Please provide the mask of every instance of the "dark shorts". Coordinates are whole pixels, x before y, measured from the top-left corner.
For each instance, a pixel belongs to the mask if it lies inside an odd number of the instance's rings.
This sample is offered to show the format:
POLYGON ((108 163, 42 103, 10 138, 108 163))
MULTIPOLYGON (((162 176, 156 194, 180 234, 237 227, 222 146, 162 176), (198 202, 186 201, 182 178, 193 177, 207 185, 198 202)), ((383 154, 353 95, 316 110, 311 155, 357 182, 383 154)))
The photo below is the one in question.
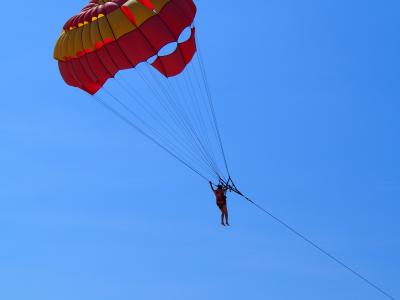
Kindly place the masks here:
POLYGON ((226 206, 226 202, 218 202, 216 203, 220 210, 224 210, 222 209, 226 206))

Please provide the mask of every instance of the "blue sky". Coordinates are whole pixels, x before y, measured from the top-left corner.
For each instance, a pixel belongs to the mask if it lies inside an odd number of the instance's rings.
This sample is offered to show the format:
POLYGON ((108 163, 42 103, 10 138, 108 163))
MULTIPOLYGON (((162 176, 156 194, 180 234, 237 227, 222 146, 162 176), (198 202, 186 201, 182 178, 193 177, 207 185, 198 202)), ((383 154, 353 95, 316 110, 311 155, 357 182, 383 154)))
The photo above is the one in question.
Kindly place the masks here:
MULTIPOLYGON (((1 58, 0 160, 0 297, 7 300, 174 299, 294 299, 299 300, 384 299, 381 295, 310 247, 238 197, 229 195, 232 228, 219 227, 219 214, 207 184, 88 98, 83 92, 64 85, 52 56, 53 47, 64 21, 82 7, 85 1, 43 1, 38 5, 16 7, 3 14, 1 58)), ((229 162, 237 184, 256 201, 337 256, 396 297, 400 296, 399 276, 400 264, 400 156, 400 97, 399 84, 400 74, 399 1, 250 1, 207 1, 198 2, 197 26, 229 162)))

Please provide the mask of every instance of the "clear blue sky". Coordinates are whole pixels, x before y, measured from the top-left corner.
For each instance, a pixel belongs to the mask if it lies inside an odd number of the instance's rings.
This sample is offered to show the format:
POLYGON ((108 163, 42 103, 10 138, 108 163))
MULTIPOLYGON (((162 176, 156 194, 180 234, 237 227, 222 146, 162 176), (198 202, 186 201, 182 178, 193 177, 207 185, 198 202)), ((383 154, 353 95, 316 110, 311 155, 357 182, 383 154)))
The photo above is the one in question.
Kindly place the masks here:
MULTIPOLYGON (((3 13, 0 86, 1 90, 0 128, 0 298, 10 300, 44 300, 213 299, 333 300, 354 299, 373 300, 384 299, 381 295, 310 247, 238 197, 230 196, 231 228, 222 228, 218 222, 219 214, 208 186, 178 163, 85 96, 83 92, 65 85, 52 58, 53 47, 64 21, 79 10, 85 1, 42 1, 38 4, 7 5, 3 13)), ((400 1, 343 1, 215 1, 207 0, 198 2, 197 24, 229 162, 237 183, 255 200, 383 287, 396 297, 400 297, 400 155, 400 36, 400 1)))

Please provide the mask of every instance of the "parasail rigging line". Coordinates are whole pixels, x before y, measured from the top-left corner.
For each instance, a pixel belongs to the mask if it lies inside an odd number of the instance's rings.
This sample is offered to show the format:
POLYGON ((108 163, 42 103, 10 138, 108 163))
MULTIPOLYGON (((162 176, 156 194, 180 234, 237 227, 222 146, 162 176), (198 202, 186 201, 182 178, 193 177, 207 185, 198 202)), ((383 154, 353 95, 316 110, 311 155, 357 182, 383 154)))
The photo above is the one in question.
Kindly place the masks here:
POLYGON ((206 153, 208 152, 205 145, 202 142, 199 134, 199 130, 196 130, 193 124, 190 120, 191 120, 183 105, 179 105, 178 101, 174 101, 173 92, 169 91, 167 87, 163 85, 159 78, 157 76, 151 69, 149 71, 153 79, 153 81, 157 83, 159 88, 165 93, 166 98, 175 111, 179 112, 179 116, 182 122, 187 128, 192 137, 198 146, 198 150, 202 155, 204 159, 210 161, 210 156, 206 153))
MULTIPOLYGON (((119 79, 123 82, 119 82, 119 80, 114 80, 125 92, 130 98, 132 100, 140 106, 148 115, 152 117, 154 121, 160 125, 172 140, 169 144, 176 144, 176 148, 180 148, 184 151, 186 151, 191 158, 195 161, 199 159, 197 154, 195 150, 190 149, 189 145, 186 145, 183 138, 179 136, 179 133, 175 129, 162 119, 157 110, 152 107, 150 101, 145 101, 143 97, 130 85, 128 83, 125 87, 125 82, 121 76, 119 79), (133 95, 133 91, 136 95, 138 96, 133 95)), ((140 121, 139 117, 130 108, 128 109, 126 104, 121 104, 122 101, 119 98, 117 102, 119 103, 132 115, 140 121)), ((204 162, 208 169, 210 167, 207 162, 202 161, 204 162)), ((162 135, 160 132, 159 136, 162 140, 162 135)), ((168 138, 164 140, 168 142, 168 138)))
MULTIPOLYGON (((199 137, 198 130, 195 129, 193 124, 190 123, 189 118, 183 107, 176 104, 172 96, 165 91, 168 102, 173 106, 173 110, 176 111, 180 122, 186 131, 187 136, 190 137, 186 140, 192 141, 191 142, 197 150, 202 160, 206 162, 215 173, 217 173, 214 162, 210 158, 206 148, 199 137)), ((162 86, 162 82, 159 82, 159 85, 162 86)))
POLYGON ((202 125, 200 114, 202 114, 197 101, 197 97, 193 95, 195 92, 190 90, 186 77, 186 72, 184 72, 183 78, 185 79, 186 89, 184 89, 188 95, 186 96, 182 90, 178 88, 175 88, 172 84, 171 78, 166 81, 168 89, 170 90, 170 94, 174 94, 178 95, 176 100, 180 101, 180 97, 185 103, 181 103, 181 108, 187 107, 187 111, 186 114, 188 119, 194 121, 189 123, 190 125, 196 133, 196 139, 198 143, 201 147, 202 152, 205 156, 207 160, 213 168, 219 177, 220 172, 214 155, 209 146, 211 142, 207 140, 207 126, 203 123, 202 125), (180 93, 175 92, 180 90, 180 93), (191 99, 188 102, 187 99, 191 99))
MULTIPOLYGON (((184 134, 188 137, 192 137, 191 133, 187 127, 179 116, 177 112, 173 110, 173 107, 170 107, 171 105, 167 99, 166 103, 162 100, 167 98, 167 94, 161 92, 151 84, 151 80, 149 80, 143 72, 138 68, 136 69, 137 73, 142 80, 149 89, 153 95, 154 99, 156 99, 161 106, 166 111, 168 115, 173 121, 176 127, 182 129, 184 134)), ((196 150, 197 146, 198 145, 195 145, 193 141, 191 138, 187 139, 192 145, 196 150)))
MULTIPOLYGON (((198 90, 201 91, 200 100, 202 100, 204 107, 208 107, 207 104, 207 98, 206 93, 202 87, 199 78, 197 70, 194 65, 195 64, 189 64, 187 68, 189 72, 193 74, 188 76, 191 80, 192 75, 195 79, 195 81, 197 85, 198 90)), ((206 124, 213 124, 213 118, 212 118, 210 110, 207 109, 204 117, 202 116, 204 123, 206 124), (207 123, 207 119, 208 119, 208 123, 207 123)), ((212 141, 212 137, 208 135, 208 130, 205 131, 207 142, 209 145, 212 141)), ((210 130, 214 133, 214 137, 218 144, 218 138, 216 133, 215 130, 210 130)), ((213 157, 216 162, 217 160, 212 150, 210 153, 214 155, 213 157)), ((224 174, 221 172, 219 172, 219 174, 224 174)), ((207 128, 207 126, 204 127, 207 128)))
MULTIPOLYGON (((191 92, 194 110, 194 115, 196 115, 198 120, 199 128, 203 128, 205 129, 199 132, 203 132, 203 138, 206 144, 206 145, 210 145, 211 149, 213 149, 210 137, 208 133, 208 128, 207 124, 203 115, 203 111, 200 106, 201 102, 201 96, 196 90, 196 86, 193 82, 192 78, 191 69, 194 68, 194 63, 187 65, 187 72, 184 72, 183 77, 186 81, 186 85, 190 88, 187 89, 191 92)), ((213 162, 221 177, 223 173, 219 169, 218 165, 216 162, 217 160, 215 154, 214 156, 214 151, 208 151, 211 158, 210 158, 213 162)), ((204 90, 199 85, 199 91, 204 90)), ((212 122, 208 123, 212 125, 212 122)), ((208 106, 203 106, 206 107, 208 106)))
MULTIPOLYGON (((197 156, 190 153, 186 156, 179 147, 173 144, 169 141, 163 138, 162 134, 160 133, 146 122, 140 117, 128 106, 119 98, 115 95, 114 95, 105 88, 103 88, 104 92, 114 101, 118 104, 126 111, 141 123, 146 129, 154 134, 153 140, 157 138, 160 144, 164 144, 164 147, 169 149, 174 155, 179 157, 187 163, 190 161, 190 157, 192 158, 191 162, 196 162, 201 163, 202 161, 198 159, 192 159, 197 156), (165 146, 168 145, 169 147, 165 146)), ((199 167, 208 174, 210 172, 208 171, 209 168, 205 162, 204 165, 200 165, 196 167, 192 164, 191 166, 199 171, 199 167)), ((140 128, 140 126, 136 125, 133 120, 129 119, 132 124, 135 124, 136 127, 140 128)), ((144 132, 147 130, 140 129, 144 132)), ((123 116, 127 119, 129 117, 123 116)), ((146 133, 150 136, 152 134, 146 133)), ((114 106, 108 105, 112 107, 114 106)))
POLYGON ((392 300, 397 300, 392 295, 387 292, 360 273, 358 272, 338 258, 324 249, 315 242, 310 239, 290 225, 286 222, 276 216, 269 211, 246 196, 239 191, 230 178, 229 178, 228 182, 224 183, 228 186, 229 190, 237 194, 242 197, 258 209, 270 217, 278 223, 287 229, 317 250, 348 271, 360 279, 365 283, 379 292, 383 295, 392 300))
POLYGON ((206 181, 209 181, 209 179, 197 169, 183 159, 179 157, 175 154, 169 149, 163 145, 139 127, 133 123, 133 122, 107 103, 97 95, 94 95, 89 97, 89 98, 93 99, 100 104, 109 111, 128 125, 135 130, 152 142, 162 149, 170 155, 202 178, 206 181))
POLYGON ((215 128, 217 133, 219 143, 223 157, 225 166, 228 176, 230 176, 230 174, 225 152, 222 141, 222 139, 214 107, 213 100, 211 93, 211 90, 208 81, 207 75, 205 71, 205 68, 200 45, 199 39, 197 36, 196 41, 197 47, 196 56, 199 62, 201 71, 202 78, 205 86, 208 99, 210 108, 211 110, 215 128))
MULTIPOLYGON (((184 118, 176 119, 180 117, 176 111, 181 114, 178 107, 168 107, 173 105, 173 99, 169 99, 169 97, 166 93, 160 94, 161 88, 157 89, 151 86, 151 80, 148 80, 144 74, 139 68, 135 68, 138 74, 152 92, 154 97, 161 105, 167 113, 167 116, 171 117, 173 122, 176 127, 182 131, 182 125, 185 130, 186 128, 187 135, 192 138, 184 139, 183 137, 179 137, 182 139, 181 144, 185 141, 187 143, 191 144, 194 149, 191 150, 192 157, 195 156, 198 158, 193 161, 202 161, 213 171, 214 175, 218 177, 220 173, 217 168, 215 163, 211 161, 211 162, 206 158, 204 152, 201 152, 201 157, 196 156, 196 150, 193 150, 199 148, 198 144, 196 145, 193 143, 201 140, 195 138, 192 131, 184 124, 189 122, 184 118), (167 98, 167 104, 161 100, 167 98)), ((120 79, 124 79, 122 75, 115 78, 115 82, 134 100, 139 103, 138 97, 134 97, 130 91, 126 87, 127 86, 137 94, 139 94, 133 87, 133 86, 127 83, 126 80, 122 80, 121 84, 120 79), (122 82, 126 84, 124 87, 122 82)), ((149 105, 149 101, 145 101, 143 96, 138 95, 142 98, 143 102, 138 105, 143 106, 144 104, 149 105)), ((144 110, 149 114, 149 108, 144 110)), ((173 138, 176 139, 178 135, 173 135, 173 138)), ((200 150, 204 149, 205 152, 207 150, 204 146, 200 150)), ((116 101, 121 104, 122 100, 118 99, 120 101, 116 101)), ((189 148, 182 146, 187 150, 189 148)), ((111 92, 107 92, 110 96, 111 92)), ((123 105, 125 109, 126 109, 126 105, 123 105)), ((131 109, 130 113, 133 114, 131 109)), ((159 84, 161 85, 161 81, 159 84)))

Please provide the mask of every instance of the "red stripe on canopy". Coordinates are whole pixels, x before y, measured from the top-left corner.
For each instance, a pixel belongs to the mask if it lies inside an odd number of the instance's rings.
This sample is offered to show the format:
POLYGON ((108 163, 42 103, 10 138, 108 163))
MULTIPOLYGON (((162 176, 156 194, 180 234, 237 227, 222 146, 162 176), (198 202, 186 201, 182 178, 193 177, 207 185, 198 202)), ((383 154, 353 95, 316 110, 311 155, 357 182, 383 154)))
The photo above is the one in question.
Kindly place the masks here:
POLYGON ((179 74, 184 70, 186 66, 192 59, 196 51, 195 36, 195 30, 193 27, 191 37, 187 41, 178 44, 177 49, 172 53, 168 55, 164 56, 159 56, 152 64, 157 70, 167 77, 171 77, 175 76, 179 74))

